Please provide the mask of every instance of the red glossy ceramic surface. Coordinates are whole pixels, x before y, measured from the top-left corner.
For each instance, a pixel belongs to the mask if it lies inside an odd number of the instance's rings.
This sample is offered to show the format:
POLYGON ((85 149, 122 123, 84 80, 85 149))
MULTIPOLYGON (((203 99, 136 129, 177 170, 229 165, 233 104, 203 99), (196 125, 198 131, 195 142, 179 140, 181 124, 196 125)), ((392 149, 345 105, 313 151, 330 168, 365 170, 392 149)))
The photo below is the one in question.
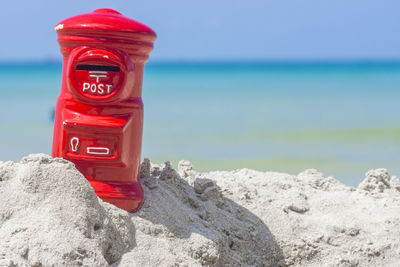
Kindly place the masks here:
POLYGON ((52 157, 61 157, 73 162, 77 168, 87 179, 91 184, 98 196, 104 200, 130 212, 135 211, 140 208, 144 198, 139 179, 139 172, 143 122, 143 105, 141 96, 144 65, 153 47, 157 35, 149 27, 130 19, 111 9, 99 9, 91 13, 72 17, 57 24, 55 28, 63 57, 63 70, 61 92, 58 98, 56 107, 52 153, 52 157))

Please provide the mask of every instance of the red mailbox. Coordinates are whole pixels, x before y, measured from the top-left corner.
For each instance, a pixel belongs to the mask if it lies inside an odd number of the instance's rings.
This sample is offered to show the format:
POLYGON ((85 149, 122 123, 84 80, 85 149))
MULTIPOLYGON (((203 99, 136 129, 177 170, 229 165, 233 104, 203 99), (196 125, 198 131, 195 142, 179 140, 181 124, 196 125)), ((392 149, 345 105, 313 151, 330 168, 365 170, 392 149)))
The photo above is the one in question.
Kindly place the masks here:
POLYGON ((109 9, 98 9, 93 12, 69 18, 57 24, 55 28, 63 57, 63 70, 61 92, 58 98, 55 115, 54 132, 52 152, 52 157, 61 157, 73 162, 77 168, 87 179, 91 184, 97 195, 105 201, 113 204, 118 207, 131 212, 139 209, 144 197, 139 178, 139 172, 142 136, 143 122, 143 104, 141 95, 144 66, 152 49, 156 36, 155 32, 147 26, 123 16, 116 11, 109 9))

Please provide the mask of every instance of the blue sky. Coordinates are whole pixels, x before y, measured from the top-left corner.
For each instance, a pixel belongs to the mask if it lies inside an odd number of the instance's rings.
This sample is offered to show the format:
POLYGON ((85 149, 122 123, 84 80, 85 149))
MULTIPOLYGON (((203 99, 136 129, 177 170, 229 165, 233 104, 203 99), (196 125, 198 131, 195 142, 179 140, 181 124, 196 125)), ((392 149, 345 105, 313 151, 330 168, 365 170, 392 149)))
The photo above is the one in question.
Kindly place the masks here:
POLYGON ((179 1, 175 0, 161 1, 133 1, 124 0, 106 1, 102 0, 94 1, 73 0, 63 1, 37 1, 6 1, 2 3, 2 14, 0 18, 1 41, 0 46, 0 61, 25 60, 61 59, 54 29, 56 23, 70 16, 89 12, 95 9, 104 7, 116 9, 123 14, 146 24, 157 32, 158 38, 151 59, 155 61, 174 60, 196 60, 200 61, 215 60, 400 60, 400 40, 399 21, 400 0, 251 0, 247 1, 225 0, 179 1))

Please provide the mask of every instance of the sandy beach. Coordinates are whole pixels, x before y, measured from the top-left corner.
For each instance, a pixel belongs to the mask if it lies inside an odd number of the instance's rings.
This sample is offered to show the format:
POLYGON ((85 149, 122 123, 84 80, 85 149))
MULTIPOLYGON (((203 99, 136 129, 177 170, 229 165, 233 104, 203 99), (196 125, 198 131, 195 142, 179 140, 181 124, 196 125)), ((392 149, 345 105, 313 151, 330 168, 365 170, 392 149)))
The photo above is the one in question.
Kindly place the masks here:
POLYGON ((142 208, 138 213, 130 214, 98 199, 86 179, 77 171, 72 163, 42 154, 35 154, 24 158, 19 162, 0 162, 0 169, 0 244, 0 266, 214 266, 398 266, 400 259, 400 181, 395 177, 391 177, 385 169, 377 169, 367 172, 365 179, 357 188, 349 187, 315 170, 306 170, 298 175, 242 169, 234 171, 197 172, 189 161, 181 161, 175 170, 169 163, 161 165, 153 164, 147 159, 142 163, 141 173, 146 199, 142 208))

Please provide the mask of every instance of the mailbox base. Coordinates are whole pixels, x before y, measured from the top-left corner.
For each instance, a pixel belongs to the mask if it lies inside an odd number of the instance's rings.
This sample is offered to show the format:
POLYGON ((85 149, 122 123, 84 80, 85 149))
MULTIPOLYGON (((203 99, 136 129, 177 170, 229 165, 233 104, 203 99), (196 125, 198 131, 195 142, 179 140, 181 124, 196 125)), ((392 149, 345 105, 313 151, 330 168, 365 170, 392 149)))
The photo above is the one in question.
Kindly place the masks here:
POLYGON ((144 199, 144 195, 143 190, 139 182, 137 183, 108 183, 87 178, 94 190, 97 196, 101 198, 104 201, 114 205, 129 212, 136 212, 140 208, 142 204, 144 199))

